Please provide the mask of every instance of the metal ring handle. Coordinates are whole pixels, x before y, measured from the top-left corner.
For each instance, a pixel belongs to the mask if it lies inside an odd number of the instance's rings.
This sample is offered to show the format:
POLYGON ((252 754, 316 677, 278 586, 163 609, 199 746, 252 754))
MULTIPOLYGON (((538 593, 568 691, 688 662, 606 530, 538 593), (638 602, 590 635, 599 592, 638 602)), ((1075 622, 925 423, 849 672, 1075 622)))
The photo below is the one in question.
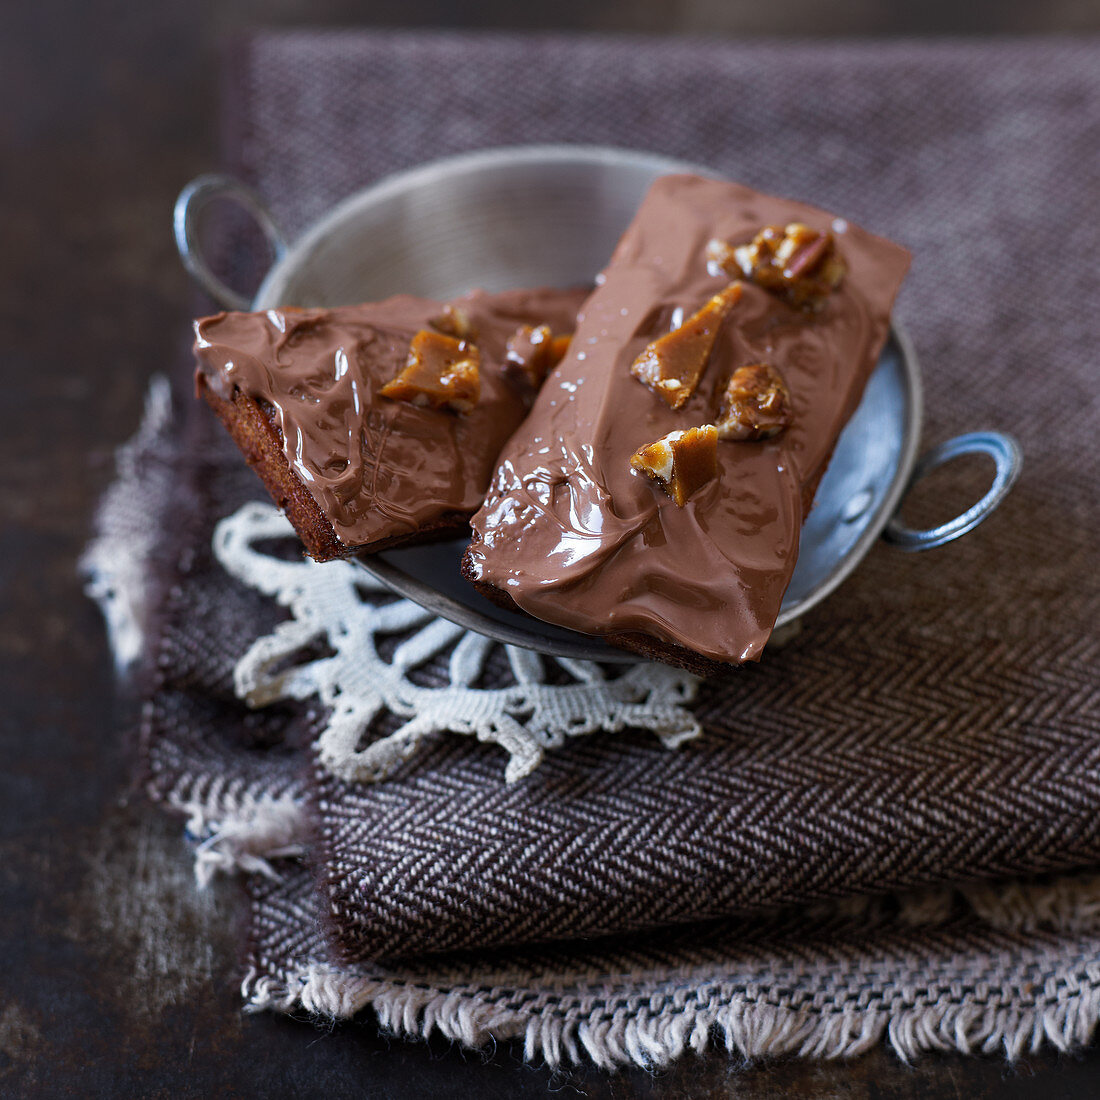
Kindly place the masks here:
POLYGON ((957 436, 935 447, 919 459, 906 489, 906 495, 917 482, 933 470, 958 457, 970 454, 986 454, 996 463, 996 473, 991 487, 981 499, 964 512, 948 522, 933 528, 922 530, 906 527, 899 518, 900 510, 889 521, 883 533, 884 540, 903 550, 918 551, 938 547, 958 538, 983 522, 999 505, 1019 476, 1022 465, 1022 452, 1016 440, 1008 434, 994 431, 982 431, 957 436))
POLYGON ((264 202, 255 191, 232 177, 211 174, 197 177, 182 190, 175 204, 173 222, 176 245, 183 265, 199 286, 225 309, 247 311, 251 306, 250 299, 232 289, 213 273, 202 254, 197 235, 198 217, 203 208, 216 198, 231 200, 252 215, 274 254, 276 263, 286 253, 288 245, 285 238, 264 202))

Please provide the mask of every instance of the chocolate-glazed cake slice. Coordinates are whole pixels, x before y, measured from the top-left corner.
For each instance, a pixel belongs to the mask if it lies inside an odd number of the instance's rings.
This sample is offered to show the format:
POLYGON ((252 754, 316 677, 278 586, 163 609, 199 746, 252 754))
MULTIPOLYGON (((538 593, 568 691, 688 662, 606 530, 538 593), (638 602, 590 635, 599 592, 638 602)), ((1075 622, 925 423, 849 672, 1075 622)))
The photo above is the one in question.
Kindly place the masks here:
POLYGON ((479 290, 447 304, 404 295, 378 303, 332 309, 283 309, 252 313, 225 313, 195 321, 196 384, 297 531, 310 555, 318 560, 466 533, 470 514, 481 504, 501 447, 527 413, 553 348, 559 356, 586 291, 545 289, 489 295, 479 290))
POLYGON ((887 336, 891 306, 909 264, 906 250, 819 210, 733 184, 679 174, 656 181, 583 309, 569 352, 544 386, 530 415, 505 447, 485 503, 472 521, 473 539, 462 571, 486 596, 550 622, 592 634, 639 653, 704 672, 758 658, 772 628, 796 562, 801 527, 843 425, 855 409, 887 336))

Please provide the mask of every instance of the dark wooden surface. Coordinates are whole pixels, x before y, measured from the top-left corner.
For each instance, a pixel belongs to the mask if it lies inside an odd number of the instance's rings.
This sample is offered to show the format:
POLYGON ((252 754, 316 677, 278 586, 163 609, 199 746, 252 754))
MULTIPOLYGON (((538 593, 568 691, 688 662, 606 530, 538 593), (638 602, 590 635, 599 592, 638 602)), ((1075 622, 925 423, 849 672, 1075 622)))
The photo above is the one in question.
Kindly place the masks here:
POLYGON ((1100 8, 1084 0, 1054 4, 988 0, 968 4, 726 0, 512 3, 508 0, 379 0, 368 7, 334 0, 117 3, 107 0, 7 5, 0 40, 0 313, 3 431, 0 435, 0 688, 3 762, 0 768, 0 1096, 501 1096, 559 1094, 601 1097, 1086 1097, 1100 1091, 1100 1054, 1032 1056, 1013 1069, 996 1060, 936 1056, 908 1068, 882 1049, 851 1064, 784 1063, 748 1069, 719 1054, 685 1060, 663 1074, 552 1073, 523 1065, 513 1044, 472 1056, 441 1042, 407 1045, 359 1024, 321 1032, 302 1022, 240 1013, 234 887, 197 895, 178 828, 127 796, 127 759, 103 631, 96 610, 83 598, 75 569, 97 497, 110 479, 112 449, 136 427, 146 379, 184 343, 191 295, 168 235, 171 203, 182 182, 215 164, 216 44, 224 35, 258 23, 321 23, 785 34, 1068 32, 1100 30, 1100 8))

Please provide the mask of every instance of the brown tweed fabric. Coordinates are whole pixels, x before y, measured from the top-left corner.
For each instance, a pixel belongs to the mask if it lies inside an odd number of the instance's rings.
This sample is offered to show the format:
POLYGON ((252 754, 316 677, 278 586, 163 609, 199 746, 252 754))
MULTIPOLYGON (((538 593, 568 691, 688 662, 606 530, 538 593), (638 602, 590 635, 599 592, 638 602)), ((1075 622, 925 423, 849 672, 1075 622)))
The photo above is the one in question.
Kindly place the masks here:
MULTIPOLYGON (((916 260, 899 308, 925 366, 928 443, 969 428, 1007 428, 1024 442, 1025 474, 1002 510, 976 533, 945 549, 910 558, 882 546, 808 622, 797 641, 725 683, 705 687, 699 705, 707 735, 674 754, 631 734, 571 744, 520 785, 505 786, 498 750, 445 737, 383 785, 350 787, 319 771, 279 779, 293 795, 310 789, 320 839, 315 864, 332 913, 328 929, 338 958, 352 960, 615 932, 845 894, 1083 865, 1100 858, 1100 580, 1096 568, 1100 473, 1097 369, 1100 232, 1100 49, 1095 44, 732 46, 436 36, 287 34, 253 37, 236 60, 232 145, 239 169, 261 188, 292 232, 371 178, 448 152, 520 141, 576 141, 633 145, 701 161, 745 182, 826 205, 908 245, 916 260)), ((158 643, 160 678, 147 710, 146 744, 153 791, 176 802, 221 783, 237 798, 253 772, 293 758, 320 718, 287 708, 246 718, 229 691, 231 657, 270 626, 271 609, 209 567, 208 529, 251 489, 215 443, 180 482, 172 567, 185 580, 167 601, 158 643)), ((963 466, 943 473, 912 519, 927 519, 978 494, 985 471, 963 466)))
MULTIPOLYGON (((173 432, 147 431, 124 455, 105 530, 114 561, 153 515, 166 535, 152 573, 168 587, 154 604, 165 613, 149 652, 163 677, 147 706, 149 790, 157 800, 192 815, 199 868, 235 867, 249 872, 249 952, 243 993, 249 1005, 344 1019, 370 1007, 384 1028, 422 1037, 436 1031, 471 1048, 511 1037, 523 1039, 526 1056, 555 1064, 589 1058, 606 1068, 625 1063, 654 1066, 715 1042, 746 1057, 796 1053, 818 1057, 858 1054, 884 1037, 906 1059, 928 1049, 1003 1051, 1009 1058, 1048 1041, 1062 1049, 1090 1041, 1100 1007, 1100 965, 1096 964, 1100 879, 1096 874, 952 889, 768 911, 751 917, 557 945, 467 951, 396 963, 339 963, 319 915, 329 907, 309 866, 278 858, 310 845, 310 830, 298 808, 308 796, 298 768, 318 717, 294 708, 244 714, 226 690, 225 673, 233 654, 273 621, 269 605, 228 581, 208 560, 210 510, 202 486, 239 501, 254 487, 235 454, 197 422, 190 441, 173 432), (236 856, 228 864, 212 860, 210 828, 235 839, 236 856), (164 497, 166 471, 176 475, 173 493, 164 497), (276 861, 278 878, 262 877, 269 860, 276 861)), ((136 591, 115 583, 114 594, 132 598, 136 591)))
POLYGON ((1095 924, 1076 928, 1066 914, 1086 909, 1097 897, 1095 878, 1066 878, 1035 887, 956 893, 946 888, 899 901, 858 899, 843 905, 780 911, 745 920, 666 929, 662 934, 625 936, 565 945, 461 952, 388 965, 376 962, 333 967, 316 923, 317 896, 308 875, 297 872, 278 884, 255 879, 250 883, 252 950, 244 994, 255 1005, 346 1017, 369 1005, 387 1030, 416 1037, 436 1030, 472 1048, 519 1036, 529 1059, 543 1058, 553 1065, 587 1058, 607 1067, 630 1062, 652 1066, 716 1042, 748 1058, 796 1053, 814 1058, 858 1055, 885 1037, 905 1059, 930 1049, 1004 1053, 1011 1059, 1048 1041, 1063 1050, 1089 1040, 1100 1004, 1100 935, 1095 924))

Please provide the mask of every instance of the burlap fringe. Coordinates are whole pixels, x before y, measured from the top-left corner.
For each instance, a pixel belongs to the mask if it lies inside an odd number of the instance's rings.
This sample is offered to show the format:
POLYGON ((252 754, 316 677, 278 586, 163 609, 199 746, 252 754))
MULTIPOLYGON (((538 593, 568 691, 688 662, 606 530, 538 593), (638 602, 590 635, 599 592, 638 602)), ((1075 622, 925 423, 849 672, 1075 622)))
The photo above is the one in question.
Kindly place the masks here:
POLYGON ((482 1049, 496 1041, 523 1038, 525 1060, 542 1061, 553 1068, 589 1061, 606 1070, 629 1065, 655 1070, 691 1051, 702 1053, 712 1044, 751 1061, 793 1055, 822 1059, 850 1058, 861 1054, 885 1039, 901 1059, 910 1061, 927 1051, 955 1051, 966 1054, 1003 1052, 1009 1061, 1049 1043, 1063 1052, 1090 1043, 1100 1011, 1100 990, 1088 989, 1044 1010, 1011 1010, 968 1003, 843 1011, 797 1009, 754 1001, 741 992, 724 1001, 700 1003, 686 996, 683 1005, 652 1015, 622 1007, 608 1018, 604 1009, 589 1015, 573 1010, 520 1014, 473 994, 412 987, 340 972, 321 964, 307 965, 286 983, 250 972, 241 988, 248 1010, 304 1011, 328 1020, 349 1018, 370 1007, 381 1027, 401 1037, 427 1039, 437 1034, 471 1049, 482 1049))

